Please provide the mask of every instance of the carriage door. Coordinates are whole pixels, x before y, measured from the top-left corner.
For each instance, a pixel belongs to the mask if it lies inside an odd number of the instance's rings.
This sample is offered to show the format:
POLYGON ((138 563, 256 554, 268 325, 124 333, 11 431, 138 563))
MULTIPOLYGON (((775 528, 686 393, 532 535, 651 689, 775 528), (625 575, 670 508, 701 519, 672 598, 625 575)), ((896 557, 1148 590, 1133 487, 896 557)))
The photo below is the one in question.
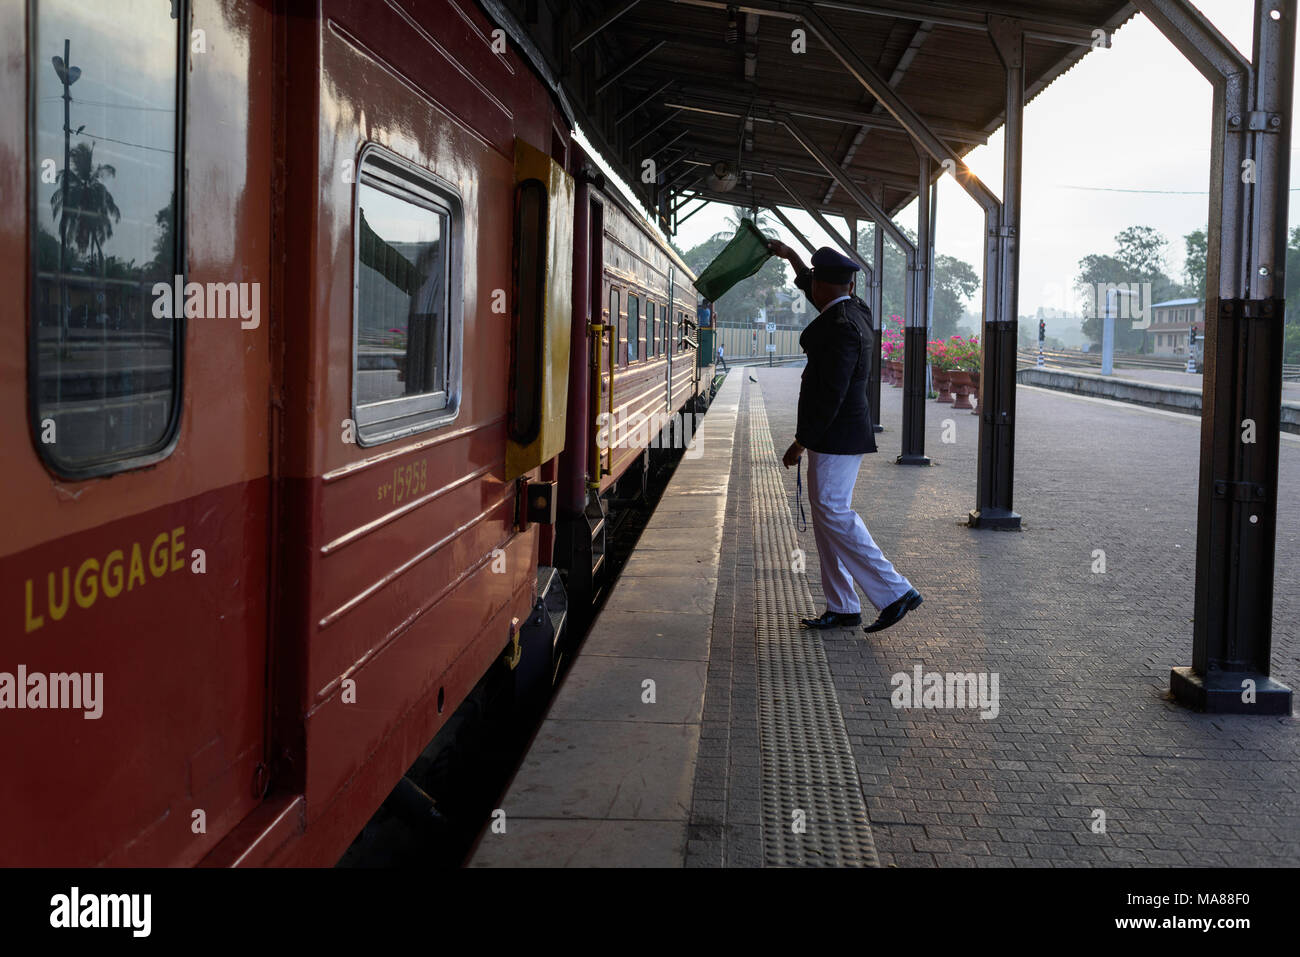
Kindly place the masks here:
POLYGON ((609 316, 606 323, 592 323, 591 362, 592 375, 590 424, 591 432, 589 474, 592 485, 598 487, 601 479, 612 472, 613 440, 613 385, 620 315, 620 296, 618 290, 611 286, 608 303, 609 316))
POLYGON ((604 204, 589 190, 588 241, 588 255, 590 358, 591 379, 588 391, 590 398, 587 476, 590 484, 597 488, 602 477, 610 472, 612 465, 612 449, 602 451, 595 439, 599 434, 599 417, 602 409, 612 413, 612 384, 618 324, 618 293, 611 288, 609 296, 609 317, 601 323, 604 289, 604 204), (608 362, 609 386, 606 385, 604 368, 608 362))

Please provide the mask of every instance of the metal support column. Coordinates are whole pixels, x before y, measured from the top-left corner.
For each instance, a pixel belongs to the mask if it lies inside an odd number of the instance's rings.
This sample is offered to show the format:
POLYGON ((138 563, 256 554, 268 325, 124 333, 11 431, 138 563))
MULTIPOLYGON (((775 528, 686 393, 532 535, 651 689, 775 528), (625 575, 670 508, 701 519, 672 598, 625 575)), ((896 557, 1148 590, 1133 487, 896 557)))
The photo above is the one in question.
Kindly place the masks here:
POLYGON ((1005 69, 1006 111, 1002 202, 986 210, 986 250, 984 268, 984 323, 981 368, 981 411, 977 481, 977 504, 968 517, 971 528, 1019 529, 1022 517, 1013 510, 1014 434, 1018 323, 1018 286, 1024 96, 1023 33, 1020 23, 1009 18, 989 16, 989 34, 1005 69))
MULTIPOLYGON (((935 255, 938 213, 938 183, 934 182, 931 187, 929 244, 927 251, 929 290, 928 293, 927 338, 934 336, 933 323, 935 273, 935 255)), ((927 365, 927 383, 926 387, 927 395, 932 391, 932 369, 927 365)))
POLYGON ((902 433, 902 453, 896 459, 897 464, 930 465, 932 461, 925 454, 925 406, 927 395, 927 322, 929 311, 931 157, 918 147, 918 227, 917 252, 908 268, 908 290, 909 306, 904 336, 904 368, 902 433))
POLYGON ((1247 62, 1191 4, 1177 0, 1137 0, 1137 5, 1214 85, 1210 188, 1193 651, 1193 666, 1172 669, 1170 686, 1176 701, 1216 713, 1291 714, 1292 691, 1270 677, 1271 641, 1277 505, 1282 345, 1297 0, 1255 0, 1252 62, 1247 62))
MULTIPOLYGON (((884 431, 880 423, 881 413, 881 396, 882 348, 884 324, 883 311, 884 247, 884 231, 878 224, 873 227, 873 247, 872 260, 874 272, 870 288, 869 306, 873 317, 875 339, 872 352, 869 385, 869 397, 875 432, 884 431)), ((879 204, 884 204, 884 184, 877 183, 873 189, 873 200, 879 204)))

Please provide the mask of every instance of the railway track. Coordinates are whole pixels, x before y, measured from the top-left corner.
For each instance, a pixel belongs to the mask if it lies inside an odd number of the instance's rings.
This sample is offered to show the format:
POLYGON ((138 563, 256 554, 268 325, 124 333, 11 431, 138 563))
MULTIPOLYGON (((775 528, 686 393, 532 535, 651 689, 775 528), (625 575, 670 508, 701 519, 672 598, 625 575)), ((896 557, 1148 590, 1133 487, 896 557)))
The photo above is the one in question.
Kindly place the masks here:
MULTIPOLYGON (((1186 358, 1166 357, 1117 353, 1114 357, 1114 365, 1118 367, 1139 368, 1173 371, 1186 371, 1186 358)), ((1071 367, 1101 369, 1101 354, 1070 351, 1052 351, 1044 350, 1043 357, 1050 364, 1071 367)), ((1021 366, 1032 366, 1036 364, 1038 350, 1019 349, 1018 354, 1018 361, 1021 366)))

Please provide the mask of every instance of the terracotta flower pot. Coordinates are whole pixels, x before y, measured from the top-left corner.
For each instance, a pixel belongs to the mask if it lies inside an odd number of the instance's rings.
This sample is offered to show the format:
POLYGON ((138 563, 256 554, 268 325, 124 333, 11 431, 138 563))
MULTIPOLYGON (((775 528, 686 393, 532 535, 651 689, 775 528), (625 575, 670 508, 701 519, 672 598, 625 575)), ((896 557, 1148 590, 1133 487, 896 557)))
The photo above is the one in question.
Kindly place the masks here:
POLYGON ((980 371, 970 373, 972 380, 972 393, 974 398, 975 404, 972 414, 977 415, 980 413, 980 371))
POLYGON ((953 409, 968 410, 973 408, 970 398, 972 386, 970 372, 958 370, 949 373, 950 382, 954 397, 953 409))
POLYGON ((937 401, 946 404, 952 404, 955 400, 951 393, 950 372, 935 369, 932 376, 935 390, 939 393, 937 401))
POLYGON ((890 385, 897 388, 902 386, 903 376, 903 365, 902 361, 896 360, 892 360, 888 363, 890 370, 890 385))

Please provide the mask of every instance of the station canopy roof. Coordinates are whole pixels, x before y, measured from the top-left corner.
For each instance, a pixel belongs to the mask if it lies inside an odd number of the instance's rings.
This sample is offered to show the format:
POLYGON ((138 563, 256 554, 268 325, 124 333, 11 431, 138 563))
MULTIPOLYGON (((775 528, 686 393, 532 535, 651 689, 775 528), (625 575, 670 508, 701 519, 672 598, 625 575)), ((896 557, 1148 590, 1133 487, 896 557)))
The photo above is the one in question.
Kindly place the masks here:
POLYGON ((1137 11, 1122 0, 1037 0, 1021 3, 998 0, 886 0, 801 3, 775 0, 730 4, 713 0, 484 0, 489 13, 510 25, 535 61, 540 58, 572 119, 670 230, 672 205, 687 195, 743 206, 796 206, 786 187, 823 212, 864 218, 862 210, 774 116, 792 115, 800 128, 865 190, 883 189, 883 207, 893 215, 919 192, 917 154, 907 133, 810 30, 805 30, 806 52, 795 52, 800 11, 809 7, 961 156, 983 142, 1005 121, 1005 73, 989 33, 990 23, 1009 17, 1023 24, 1026 98, 1031 99, 1093 49, 1137 11), (655 160, 656 183, 643 184, 641 176, 644 159, 655 160))

